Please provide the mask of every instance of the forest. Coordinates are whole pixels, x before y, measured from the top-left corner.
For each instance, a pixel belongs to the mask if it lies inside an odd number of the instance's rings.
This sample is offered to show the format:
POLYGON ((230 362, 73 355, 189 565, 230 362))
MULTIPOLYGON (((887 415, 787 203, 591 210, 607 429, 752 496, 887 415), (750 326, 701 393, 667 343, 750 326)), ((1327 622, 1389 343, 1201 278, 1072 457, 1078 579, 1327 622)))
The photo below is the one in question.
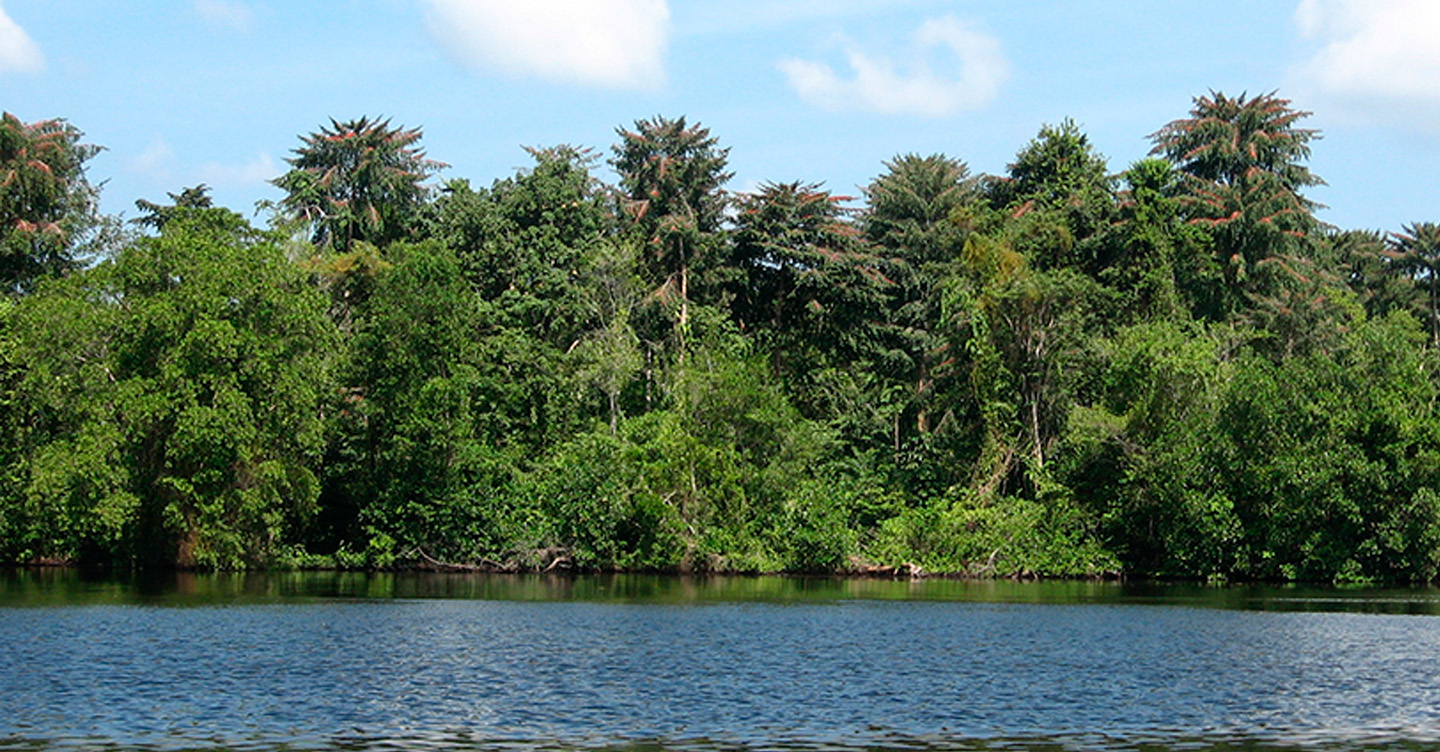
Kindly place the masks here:
POLYGON ((608 151, 570 145, 528 149, 533 165, 480 188, 425 154, 421 132, 381 119, 332 120, 299 139, 258 225, 194 186, 137 206, 132 220, 103 215, 86 164, 99 150, 66 120, 0 121, 0 563, 142 569, 404 568, 1075 577, 1129 576, 1243 581, 1430 582, 1440 577, 1440 225, 1424 221, 1386 230, 1334 228, 1304 191, 1323 182, 1305 166, 1319 135, 1279 93, 1231 96, 1211 91, 1150 136, 1151 154, 1116 174, 1074 121, 1042 126, 1000 175, 972 174, 964 161, 944 154, 898 154, 852 199, 801 179, 731 193, 724 141, 696 122, 657 116, 620 127, 608 151))

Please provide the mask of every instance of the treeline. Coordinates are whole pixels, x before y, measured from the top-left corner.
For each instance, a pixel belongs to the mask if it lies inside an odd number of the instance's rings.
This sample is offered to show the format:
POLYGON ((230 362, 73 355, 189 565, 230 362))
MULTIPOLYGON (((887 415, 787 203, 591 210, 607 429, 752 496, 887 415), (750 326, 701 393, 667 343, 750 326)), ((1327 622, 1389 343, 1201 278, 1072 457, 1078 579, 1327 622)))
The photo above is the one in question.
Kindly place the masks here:
POLYGON ((1302 191, 1322 182, 1304 166, 1317 135, 1286 99, 1210 94, 1152 136, 1153 154, 1116 175, 1073 121, 1042 128, 1001 175, 972 175, 963 161, 941 154, 895 156, 854 202, 803 180, 728 193, 727 149, 701 125, 658 117, 621 130, 608 158, 618 184, 596 178, 603 155, 575 147, 530 149, 535 165, 482 189, 451 178, 420 149, 421 133, 378 120, 334 121, 300 140, 264 229, 211 202, 205 186, 184 189, 125 224, 100 215, 84 166, 95 150, 65 121, 0 123, 0 414, 0 560, 149 567, 434 566, 732 571, 921 571, 989 575, 1138 575, 1248 579, 1432 581, 1440 571, 1440 417, 1436 413, 1440 312, 1440 225, 1419 222, 1390 233, 1325 226, 1302 191))

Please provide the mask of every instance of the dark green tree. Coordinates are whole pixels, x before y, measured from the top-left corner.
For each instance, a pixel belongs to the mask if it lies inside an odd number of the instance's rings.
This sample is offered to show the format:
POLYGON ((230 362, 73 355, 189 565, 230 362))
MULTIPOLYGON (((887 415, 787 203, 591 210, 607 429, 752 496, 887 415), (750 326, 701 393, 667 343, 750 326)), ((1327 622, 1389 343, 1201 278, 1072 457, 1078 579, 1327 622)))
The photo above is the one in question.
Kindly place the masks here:
POLYGON ((380 273, 374 293, 359 310, 351 360, 346 367, 343 412, 338 417, 330 502, 352 511, 359 530, 341 530, 340 542, 362 543, 373 564, 407 556, 413 561, 422 554, 449 560, 472 560, 497 545, 496 517, 485 502, 504 482, 522 449, 507 455, 504 449, 525 442, 524 416, 536 408, 525 391, 524 370, 544 366, 535 352, 508 353, 504 348, 506 333, 487 337, 483 302, 472 293, 454 253, 436 242, 393 246, 394 264, 380 273))
MULTIPOLYGON (((1126 187, 1118 196, 1117 221, 1099 245, 1099 280, 1120 293, 1126 320, 1137 321, 1176 316, 1182 309, 1176 257, 1191 261, 1209 258, 1192 250, 1201 241, 1196 230, 1183 223, 1177 197, 1178 177, 1167 161, 1151 158, 1136 163, 1121 176, 1126 187)), ((1192 276, 1196 270, 1186 269, 1192 276)))
POLYGON ((884 163, 886 172, 871 182, 864 190, 868 202, 863 224, 865 236, 875 245, 898 253, 909 263, 917 266, 936 261, 950 261, 963 239, 958 226, 950 221, 956 211, 978 199, 978 182, 971 176, 967 164, 942 154, 927 155, 904 154, 884 163))
POLYGON ((1076 123, 1067 119, 1058 126, 1045 125, 1033 140, 1018 152, 1004 179, 990 181, 989 197, 992 204, 1009 212, 1007 234, 1016 248, 1030 257, 1036 269, 1073 268, 1095 276, 1100 274, 1106 261, 1097 237, 1113 223, 1116 207, 1113 185, 1104 157, 1098 153, 1076 123))
POLYGON ((816 184, 762 184, 757 192, 741 197, 736 215, 730 263, 739 273, 731 288, 731 310, 744 332, 762 338, 761 346, 770 351, 774 375, 804 377, 809 370, 873 357, 877 342, 876 324, 884 319, 880 298, 882 287, 876 257, 869 253, 856 225, 846 219, 842 197, 833 196, 816 184))
POLYGON ((179 194, 167 193, 173 203, 169 205, 162 205, 143 199, 137 199, 135 203, 137 208, 145 214, 130 221, 134 224, 160 232, 166 223, 172 218, 188 209, 197 209, 212 208, 213 202, 209 194, 210 187, 203 184, 183 189, 179 194))
POLYGON ((596 159, 590 152, 565 145, 544 149, 527 149, 535 161, 534 166, 494 183, 489 189, 474 190, 465 180, 453 181, 443 188, 427 218, 426 233, 441 240, 455 251, 476 294, 492 304, 498 323, 528 330, 556 347, 569 349, 584 327, 585 308, 579 282, 590 248, 614 235, 607 190, 589 173, 596 159))
POLYGON ((1389 237, 1377 230, 1335 230, 1326 233, 1322 250, 1324 263, 1334 269, 1343 281, 1354 293, 1368 315, 1375 318, 1383 318, 1396 311, 1410 311, 1424 322, 1429 316, 1423 291, 1416 288, 1410 271, 1395 255, 1389 237))
POLYGON ((972 224, 979 195, 965 163, 940 154, 923 157, 907 153, 885 163, 887 171, 864 188, 868 204, 862 218, 863 232, 883 259, 880 269, 890 284, 886 286, 886 353, 879 365, 883 374, 899 383, 901 398, 894 416, 893 447, 898 453, 909 436, 925 436, 932 431, 936 397, 948 390, 937 388, 937 381, 954 374, 946 337, 937 328, 941 310, 940 281, 952 273, 972 224))

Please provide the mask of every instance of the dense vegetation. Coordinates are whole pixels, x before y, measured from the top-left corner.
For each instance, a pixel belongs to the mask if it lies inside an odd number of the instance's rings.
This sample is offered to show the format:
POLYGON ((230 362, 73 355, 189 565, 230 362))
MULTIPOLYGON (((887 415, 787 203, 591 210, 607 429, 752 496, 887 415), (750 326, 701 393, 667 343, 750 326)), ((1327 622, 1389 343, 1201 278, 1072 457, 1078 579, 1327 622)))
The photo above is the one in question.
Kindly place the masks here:
POLYGON ((1302 191, 1322 182, 1304 166, 1317 136, 1285 99, 1210 94, 1152 136, 1153 154, 1116 176, 1073 121, 1043 127, 1002 175, 974 175, 952 156, 903 154, 884 164, 857 207, 807 181, 765 183, 751 194, 728 194, 727 150, 703 126, 658 117, 621 130, 609 158, 618 184, 598 180, 599 154, 575 147, 533 149, 534 166, 484 188, 450 178, 420 150, 421 133, 378 120, 334 121, 300 140, 265 229, 212 204, 204 185, 150 203, 126 227, 99 215, 79 131, 62 121, 0 123, 0 423, 0 560, 158 567, 453 565, 756 571, 871 571, 1428 581, 1440 576, 1440 226, 1422 221, 1389 233, 1326 226, 1302 191))

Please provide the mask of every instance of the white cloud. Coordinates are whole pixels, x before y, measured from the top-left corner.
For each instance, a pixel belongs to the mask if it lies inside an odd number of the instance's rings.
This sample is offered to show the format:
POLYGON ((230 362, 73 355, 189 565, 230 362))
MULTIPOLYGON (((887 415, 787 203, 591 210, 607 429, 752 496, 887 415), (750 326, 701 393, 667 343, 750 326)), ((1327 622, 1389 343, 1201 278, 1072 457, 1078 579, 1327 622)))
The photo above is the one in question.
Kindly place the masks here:
POLYGON ((806 102, 831 110, 855 109, 890 114, 911 114, 937 118, 979 108, 991 102, 1009 73, 1009 66, 996 39, 977 32, 951 16, 926 21, 914 34, 912 46, 901 63, 885 55, 871 55, 850 44, 847 56, 853 77, 845 78, 826 63, 789 58, 778 63, 790 84, 806 102), (925 54, 937 49, 950 52, 940 72, 927 61, 925 54))
POLYGON ((1440 4, 1432 0, 1302 0, 1294 16, 1301 34, 1317 43, 1315 53, 1293 70, 1299 89, 1329 100, 1354 114, 1391 119, 1398 117, 1424 129, 1435 129, 1434 118, 1440 111, 1440 4))
POLYGON ((664 57, 670 29, 670 13, 666 0, 429 0, 428 22, 431 32, 451 55, 463 64, 520 76, 535 76, 550 80, 622 88, 642 89, 659 87, 664 81, 664 57))
POLYGON ((161 180, 166 180, 170 179, 175 156, 173 151, 163 139, 156 136, 143 151, 128 160, 128 166, 132 171, 151 178, 161 180))
POLYGON ((201 167, 200 172, 201 182, 216 188, 223 188, 261 185, 272 179, 279 177, 285 170, 271 156, 262 152, 244 164, 238 165, 228 165, 216 163, 210 163, 201 167))
POLYGON ((2 6, 0 9, 0 73, 11 72, 33 72, 41 70, 44 66, 44 58, 39 48, 25 31, 7 15, 2 6))
POLYGON ((241 31, 249 31, 254 26, 254 15, 250 7, 244 3, 233 0, 194 0, 193 6, 196 13, 208 24, 213 27, 241 31))

